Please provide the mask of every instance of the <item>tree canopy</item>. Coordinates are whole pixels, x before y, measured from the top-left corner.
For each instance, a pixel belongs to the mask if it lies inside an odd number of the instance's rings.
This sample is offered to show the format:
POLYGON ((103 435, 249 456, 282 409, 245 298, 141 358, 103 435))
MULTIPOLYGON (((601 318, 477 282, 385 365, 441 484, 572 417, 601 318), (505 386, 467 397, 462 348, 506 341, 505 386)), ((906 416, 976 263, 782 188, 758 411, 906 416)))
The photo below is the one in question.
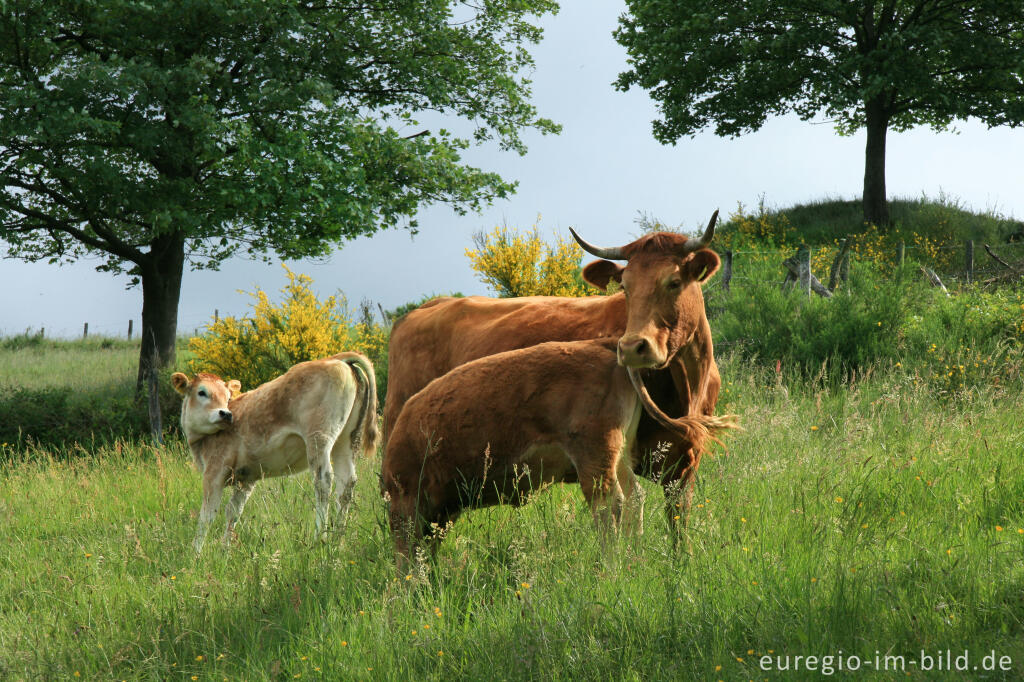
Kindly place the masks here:
POLYGON ((865 218, 874 223, 887 223, 884 172, 886 130, 902 131, 923 124, 941 131, 958 119, 977 118, 989 125, 1020 125, 1024 120, 1024 3, 1020 0, 984 0, 968 2, 933 0, 753 0, 748 2, 627 0, 628 12, 622 16, 614 37, 628 49, 630 70, 620 74, 615 86, 624 90, 637 86, 649 90, 663 117, 652 124, 655 138, 667 144, 712 125, 717 135, 732 136, 758 130, 770 116, 793 112, 805 120, 823 114, 832 119, 841 134, 867 128, 864 198, 865 218))
POLYGON ((127 273, 143 287, 143 360, 156 349, 160 365, 171 361, 182 267, 215 267, 231 255, 294 258, 327 254, 337 243, 393 225, 416 228, 415 213, 424 202, 446 202, 462 212, 511 193, 514 184, 460 161, 460 152, 472 143, 492 140, 503 149, 524 153, 521 129, 558 130, 529 103, 531 58, 524 46, 541 39, 536 17, 558 9, 550 0, 497 0, 479 4, 446 0, 382 0, 377 2, 254 0, 149 0, 16 0, 0 3, 0 234, 9 256, 60 263, 88 254, 100 256, 102 270, 127 273), (472 123, 472 133, 462 138, 444 130, 423 130, 414 117, 424 111, 455 115, 472 123))

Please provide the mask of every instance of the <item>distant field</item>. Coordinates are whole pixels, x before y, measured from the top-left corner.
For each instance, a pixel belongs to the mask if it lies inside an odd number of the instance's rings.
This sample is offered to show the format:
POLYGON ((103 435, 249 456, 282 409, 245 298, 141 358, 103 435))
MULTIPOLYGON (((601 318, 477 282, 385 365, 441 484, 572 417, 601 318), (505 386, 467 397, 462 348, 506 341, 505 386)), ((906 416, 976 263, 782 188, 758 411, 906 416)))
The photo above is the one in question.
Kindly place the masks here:
MULTIPOLYGON (((378 460, 361 462, 356 509, 338 540, 323 546, 312 538, 312 488, 306 476, 262 483, 249 504, 237 544, 225 550, 216 541, 224 521, 219 518, 198 561, 190 550, 200 486, 185 445, 176 439, 160 452, 141 441, 55 447, 1 446, 0 488, 0 679, 701 679, 819 679, 826 655, 862 662, 846 679, 961 679, 965 673, 933 670, 937 653, 967 654, 976 677, 993 651, 997 667, 986 679, 1018 680, 1024 673, 1024 422, 1017 389, 988 388, 941 400, 921 377, 894 367, 876 367, 844 381, 796 379, 741 360, 724 358, 722 411, 737 413, 745 430, 729 439, 729 452, 706 458, 700 473, 691 533, 692 555, 672 546, 664 519, 661 490, 649 484, 645 536, 602 558, 583 498, 573 486, 544 491, 526 508, 469 512, 451 530, 436 558, 408 576, 396 576, 377 483, 378 460), (792 671, 795 656, 818 656, 815 671, 792 671), (788 656, 789 671, 780 673, 778 656, 788 656), (998 668, 1000 656, 1010 656, 1009 670, 998 668)), ((59 373, 83 389, 120 371, 129 384, 135 369, 127 349, 119 361, 97 348, 82 352, 59 373)), ((14 355, 0 360, 7 376, 32 376, 29 360, 14 355)), ((53 366, 45 353, 32 361, 53 366)))

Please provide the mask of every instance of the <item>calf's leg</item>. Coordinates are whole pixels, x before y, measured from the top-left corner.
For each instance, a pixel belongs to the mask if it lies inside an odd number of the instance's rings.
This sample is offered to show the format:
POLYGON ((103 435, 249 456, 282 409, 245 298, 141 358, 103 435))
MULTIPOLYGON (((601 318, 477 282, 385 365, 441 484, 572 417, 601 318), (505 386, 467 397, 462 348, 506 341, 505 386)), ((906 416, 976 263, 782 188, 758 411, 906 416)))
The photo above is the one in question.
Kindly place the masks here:
POLYGON ((223 540, 224 544, 228 544, 232 537, 235 525, 242 513, 245 505, 254 487, 254 483, 242 483, 235 486, 234 492, 225 509, 226 527, 223 540))
POLYGON ((336 443, 332 451, 332 466, 337 479, 335 487, 335 500, 334 504, 339 528, 343 528, 351 505, 357 480, 355 465, 355 456, 347 437, 343 435, 336 443))
POLYGON ((315 498, 315 525, 317 534, 321 540, 326 540, 327 525, 331 493, 334 477, 330 454, 334 440, 321 433, 314 433, 306 440, 308 465, 313 479, 315 498))
POLYGON ((212 466, 208 464, 203 476, 203 497, 199 515, 197 532, 193 544, 196 554, 200 553, 210 526, 219 509, 227 471, 222 467, 212 466))

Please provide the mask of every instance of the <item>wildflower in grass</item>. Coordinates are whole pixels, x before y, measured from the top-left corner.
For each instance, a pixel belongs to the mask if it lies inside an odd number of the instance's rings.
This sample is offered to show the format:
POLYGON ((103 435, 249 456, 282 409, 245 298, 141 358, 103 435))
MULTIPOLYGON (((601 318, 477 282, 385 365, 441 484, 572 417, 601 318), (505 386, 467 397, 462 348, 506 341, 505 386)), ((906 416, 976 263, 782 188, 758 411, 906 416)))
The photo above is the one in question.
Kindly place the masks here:
POLYGON ((816 577, 812 577, 810 580, 811 583, 815 583, 817 582, 817 578, 816 577))
POLYGON ((198 680, 198 676, 194 675, 192 677, 191 675, 191 680, 196 681, 194 680, 198 680))
POLYGON ((996 531, 999 532, 1003 531, 1003 527, 999 525, 996 525, 995 528, 996 531))
POLYGON ((810 428, 811 431, 815 431, 819 430, 819 427, 816 425, 812 425, 810 428))
POLYGON ((73 674, 76 678, 81 676, 79 671, 75 670, 73 674))
POLYGON ((747 653, 748 655, 752 655, 755 653, 753 649, 748 649, 747 653))
POLYGON ((444 653, 443 650, 439 650, 438 652, 438 656, 441 657, 443 657, 444 653))
POLYGON ((531 585, 530 584, 526 582, 522 582, 520 586, 524 589, 530 589, 531 585))
POLYGON ((300 657, 301 662, 302 661, 306 661, 307 660, 307 656, 304 655, 300 657))
POLYGON ((425 624, 423 627, 423 629, 430 629, 430 625, 429 624, 425 624))
POLYGON ((741 521, 742 523, 746 523, 747 521, 748 520, 744 517, 741 517, 741 521))
POLYGON ((361 610, 357 613, 361 616, 365 615, 367 613, 363 610, 361 610))
POLYGON ((863 523, 861 527, 862 529, 866 529, 868 528, 868 524, 867 523, 863 523))
POLYGON ((843 498, 838 496, 835 498, 835 502, 837 503, 841 503, 843 502, 843 498))
POLYGON ((722 667, 721 665, 716 665, 715 668, 715 672, 717 672, 721 671, 722 667))
POLYGON ((226 654, 222 653, 218 655, 216 660, 223 660, 226 656, 226 654))
POLYGON ((1017 530, 1018 534, 1024 534, 1024 528, 1018 528, 1017 530))
POLYGON ((197 661, 201 661, 204 660, 204 656, 202 655, 198 655, 195 660, 197 661))
POLYGON ((169 579, 173 581, 176 580, 176 575, 171 575, 169 579))
POLYGON ((405 580, 408 581, 409 581, 412 579, 412 575, 410 574, 409 574, 405 576, 405 580))
POLYGON ((85 553, 85 558, 87 558, 87 559, 92 557, 92 554, 90 553, 85 553))
POLYGON ((343 640, 340 643, 342 647, 347 647, 348 645, 347 641, 343 640))
MULTIPOLYGON (((676 521, 680 520, 681 517, 679 515, 675 515, 674 517, 673 515, 673 520, 677 520, 676 521)), ((701 504, 700 506, 702 506, 701 504)))
POLYGON ((417 631, 416 630, 412 630, 411 633, 414 637, 417 633, 417 631))

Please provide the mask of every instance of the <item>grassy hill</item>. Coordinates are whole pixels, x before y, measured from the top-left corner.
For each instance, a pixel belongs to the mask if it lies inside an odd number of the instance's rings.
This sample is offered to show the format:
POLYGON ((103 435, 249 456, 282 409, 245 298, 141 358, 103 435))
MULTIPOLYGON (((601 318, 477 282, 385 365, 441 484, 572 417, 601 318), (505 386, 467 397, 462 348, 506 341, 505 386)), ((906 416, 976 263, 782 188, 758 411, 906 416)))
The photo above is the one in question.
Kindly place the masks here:
MULTIPOLYGON (((981 243, 1003 244, 1012 239, 1024 239, 1024 222, 989 212, 973 212, 956 200, 941 196, 935 200, 923 197, 917 199, 899 198, 890 201, 891 226, 879 228, 882 233, 916 234, 923 237, 959 241, 971 239, 981 243)), ((720 228, 719 233, 724 236, 739 229, 744 220, 754 219, 780 229, 782 224, 788 224, 797 240, 810 244, 831 244, 834 240, 863 233, 868 226, 864 222, 860 200, 822 199, 781 209, 766 206, 763 201, 752 211, 741 209, 730 217, 720 228)))

